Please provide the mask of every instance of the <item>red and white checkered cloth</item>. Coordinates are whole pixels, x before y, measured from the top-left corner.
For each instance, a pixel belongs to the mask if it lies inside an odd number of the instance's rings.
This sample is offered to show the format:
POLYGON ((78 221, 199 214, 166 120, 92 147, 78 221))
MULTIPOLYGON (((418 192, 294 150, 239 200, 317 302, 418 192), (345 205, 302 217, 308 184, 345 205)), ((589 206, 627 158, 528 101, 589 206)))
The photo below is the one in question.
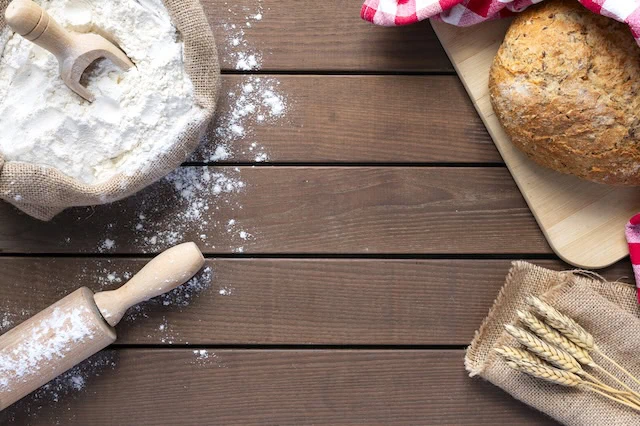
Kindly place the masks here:
POLYGON ((630 256, 636 282, 636 286, 638 289, 638 301, 640 304, 640 213, 631 218, 629 222, 626 226, 625 233, 629 248, 630 256))
MULTIPOLYGON (((458 26, 470 26, 488 20, 510 16, 525 9, 532 4, 538 3, 543 0, 365 0, 361 13, 362 18, 375 24, 385 26, 395 26, 411 24, 425 19, 432 18, 458 26)), ((629 25, 636 41, 640 44, 640 0, 577 0, 584 6, 593 12, 609 17, 629 25)))

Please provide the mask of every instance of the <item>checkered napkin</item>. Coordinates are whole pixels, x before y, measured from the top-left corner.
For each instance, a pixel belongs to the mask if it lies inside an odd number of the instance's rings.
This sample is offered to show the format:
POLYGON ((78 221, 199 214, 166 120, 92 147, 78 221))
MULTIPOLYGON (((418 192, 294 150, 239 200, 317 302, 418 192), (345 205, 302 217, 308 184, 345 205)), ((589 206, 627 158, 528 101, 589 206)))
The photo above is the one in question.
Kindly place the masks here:
POLYGON ((639 290, 637 294, 639 304, 640 302, 640 214, 637 214, 633 217, 632 217, 626 226, 625 233, 629 248, 631 262, 632 264, 637 288, 639 290))
MULTIPOLYGON (((531 5, 542 0, 365 0, 361 13, 362 18, 375 24, 385 26, 394 26, 405 25, 432 18, 458 26, 470 26, 488 20, 506 17, 522 11, 531 5)), ((629 25, 636 41, 640 44, 640 0, 578 0, 584 6, 593 12, 609 17, 629 25)))

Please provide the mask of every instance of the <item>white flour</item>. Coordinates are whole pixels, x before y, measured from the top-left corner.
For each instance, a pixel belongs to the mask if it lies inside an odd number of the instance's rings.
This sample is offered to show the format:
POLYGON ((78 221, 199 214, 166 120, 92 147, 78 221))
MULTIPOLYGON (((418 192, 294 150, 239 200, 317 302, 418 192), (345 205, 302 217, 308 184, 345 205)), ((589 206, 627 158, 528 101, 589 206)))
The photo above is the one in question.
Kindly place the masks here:
MULTIPOLYGON (((264 9, 262 4, 262 0, 257 3, 257 13, 244 16, 245 23, 225 23, 223 27, 227 36, 228 45, 224 48, 229 52, 229 59, 235 62, 232 65, 238 70, 248 71, 260 69, 262 64, 262 54, 254 48, 246 41, 244 28, 252 28, 252 22, 262 21, 264 9)), ((230 8, 226 11, 233 15, 239 15, 235 8, 230 8)), ((246 13, 246 7, 240 8, 246 13)))
POLYGON ((121 0, 116 2, 97 0, 39 0, 52 16, 66 28, 79 32, 98 32, 115 40, 137 66, 125 73, 107 61, 97 62, 94 70, 87 75, 87 87, 97 97, 93 103, 86 102, 68 89, 59 76, 58 63, 54 56, 17 35, 10 35, 7 29, 0 37, 0 128, 0 151, 7 159, 52 166, 86 183, 92 184, 104 181, 120 172, 130 175, 147 166, 154 157, 166 150, 189 123, 199 118, 203 112, 195 103, 192 83, 184 70, 183 46, 161 0, 121 0))
MULTIPOLYGON (((225 94, 229 99, 229 110, 220 114, 216 121, 215 140, 203 140, 204 145, 193 157, 215 162, 232 160, 238 149, 233 147, 235 142, 243 140, 252 140, 257 126, 273 125, 285 117, 289 106, 287 97, 280 89, 280 81, 271 77, 249 76, 232 88, 225 94)), ((252 142, 247 150, 252 153, 254 162, 264 162, 269 160, 269 156, 257 142, 252 142)), ((241 151, 243 155, 248 153, 241 151)))
POLYGON ((47 416, 46 424, 72 424, 73 412, 68 410, 53 411, 49 408, 64 400, 73 400, 82 392, 87 392, 93 380, 110 370, 115 369, 117 357, 115 351, 104 350, 84 361, 56 378, 28 396, 0 413, 0 424, 33 424, 32 420, 27 422, 26 418, 38 418, 44 408, 43 417, 47 416))

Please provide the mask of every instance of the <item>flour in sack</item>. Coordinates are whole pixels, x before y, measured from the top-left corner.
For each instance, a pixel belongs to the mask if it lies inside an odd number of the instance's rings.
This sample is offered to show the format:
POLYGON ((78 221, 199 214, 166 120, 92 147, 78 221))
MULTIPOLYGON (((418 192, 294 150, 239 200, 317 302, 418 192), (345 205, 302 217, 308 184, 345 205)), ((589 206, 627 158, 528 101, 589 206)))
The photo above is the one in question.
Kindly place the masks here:
MULTIPOLYGON (((121 70, 107 60, 97 61, 86 74, 87 88, 97 97, 93 103, 87 102, 71 91, 60 78, 58 63, 54 55, 5 28, 0 47, 0 129, 0 153, 8 160, 51 166, 84 183, 95 184, 106 181, 119 173, 130 176, 149 167, 157 157, 172 147, 185 128, 202 119, 205 111, 196 104, 193 85, 185 71, 183 45, 161 0, 107 2, 96 0, 49 0, 41 3, 48 13, 68 29, 78 32, 96 32, 107 35, 118 43, 137 66, 127 71, 121 70)), ((22 196, 15 193, 14 199, 19 202, 22 196)))

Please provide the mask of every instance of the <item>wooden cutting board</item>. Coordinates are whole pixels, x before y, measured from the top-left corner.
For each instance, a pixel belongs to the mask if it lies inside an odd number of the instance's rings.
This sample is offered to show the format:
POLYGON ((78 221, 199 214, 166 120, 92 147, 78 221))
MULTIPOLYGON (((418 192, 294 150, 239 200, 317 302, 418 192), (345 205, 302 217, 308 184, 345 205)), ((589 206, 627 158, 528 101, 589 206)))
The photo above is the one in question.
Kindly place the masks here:
POLYGON ((539 167, 527 158, 513 146, 498 121, 491 107, 488 89, 488 79, 490 66, 509 25, 510 20, 497 20, 466 28, 455 27, 441 22, 432 21, 432 25, 499 151, 549 243, 560 258, 577 267, 594 269, 606 267, 628 255, 628 249, 624 236, 624 227, 629 218, 640 211, 640 188, 615 188, 588 182, 539 167))

